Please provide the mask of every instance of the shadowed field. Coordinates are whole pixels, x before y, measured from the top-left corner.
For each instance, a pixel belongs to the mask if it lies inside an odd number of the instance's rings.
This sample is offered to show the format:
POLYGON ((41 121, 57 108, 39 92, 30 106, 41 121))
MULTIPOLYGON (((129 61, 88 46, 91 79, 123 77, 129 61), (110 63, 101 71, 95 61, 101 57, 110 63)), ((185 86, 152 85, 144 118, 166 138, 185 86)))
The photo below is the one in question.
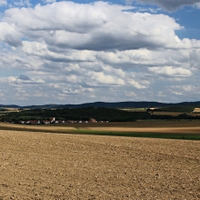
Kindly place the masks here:
POLYGON ((200 133, 200 127, 180 127, 158 128, 136 128, 120 127, 97 127, 92 127, 86 129, 91 130, 108 131, 118 131, 123 132, 121 131, 128 132, 145 132, 158 133, 156 132, 163 133, 195 133, 197 134, 200 133))
POLYGON ((24 199, 58 200, 75 199, 133 199, 139 200, 170 199, 184 199, 191 200, 200 199, 200 142, 196 141, 149 139, 101 136, 94 136, 67 134, 57 134, 34 132, 8 131, 1 130, 0 135, 0 199, 6 200, 15 199, 23 200, 24 199))

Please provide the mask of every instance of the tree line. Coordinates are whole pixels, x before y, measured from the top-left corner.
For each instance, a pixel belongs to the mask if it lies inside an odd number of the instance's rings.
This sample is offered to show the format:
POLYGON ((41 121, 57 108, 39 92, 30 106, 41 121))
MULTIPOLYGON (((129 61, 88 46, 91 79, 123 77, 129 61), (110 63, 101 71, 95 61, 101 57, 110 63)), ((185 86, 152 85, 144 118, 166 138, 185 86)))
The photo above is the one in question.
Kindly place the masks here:
POLYGON ((54 117, 58 120, 91 120, 89 119, 94 118, 98 121, 122 122, 129 122, 138 120, 161 119, 165 120, 188 119, 200 119, 200 116, 193 116, 185 114, 181 114, 177 116, 167 115, 151 115, 151 112, 147 111, 127 112, 127 111, 111 108, 97 107, 99 108, 92 107, 88 107, 86 108, 76 108, 70 109, 72 108, 56 109, 39 109, 23 110, 19 112, 15 112, 9 113, 6 114, 1 116, 1 121, 13 122, 16 123, 20 121, 21 120, 46 120, 50 119, 54 117))

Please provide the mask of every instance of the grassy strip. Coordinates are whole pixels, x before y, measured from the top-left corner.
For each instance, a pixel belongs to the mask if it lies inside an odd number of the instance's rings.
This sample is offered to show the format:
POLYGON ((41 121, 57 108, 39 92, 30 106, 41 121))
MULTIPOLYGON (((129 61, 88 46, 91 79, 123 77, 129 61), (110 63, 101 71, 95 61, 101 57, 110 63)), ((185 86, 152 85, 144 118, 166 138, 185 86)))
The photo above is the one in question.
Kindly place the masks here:
POLYGON ((114 136, 120 136, 133 137, 137 137, 154 138, 172 139, 193 140, 200 140, 200 134, 195 134, 177 133, 179 134, 171 133, 155 133, 137 132, 117 132, 103 131, 85 130, 79 130, 81 129, 73 131, 74 132, 84 134, 97 135, 114 136))
POLYGON ((54 128, 57 126, 52 126, 52 129, 46 129, 38 126, 38 129, 35 129, 28 126, 22 127, 18 126, 20 127, 4 126, 6 127, 0 126, 0 130, 6 130, 21 131, 44 132, 56 133, 73 134, 83 134, 96 135, 115 136, 134 137, 154 138, 173 139, 192 140, 200 140, 200 133, 198 134, 178 133, 179 134, 173 133, 165 133, 139 132, 120 132, 106 131, 88 130, 80 129, 76 127, 75 126, 76 130, 66 129, 60 129, 54 128))

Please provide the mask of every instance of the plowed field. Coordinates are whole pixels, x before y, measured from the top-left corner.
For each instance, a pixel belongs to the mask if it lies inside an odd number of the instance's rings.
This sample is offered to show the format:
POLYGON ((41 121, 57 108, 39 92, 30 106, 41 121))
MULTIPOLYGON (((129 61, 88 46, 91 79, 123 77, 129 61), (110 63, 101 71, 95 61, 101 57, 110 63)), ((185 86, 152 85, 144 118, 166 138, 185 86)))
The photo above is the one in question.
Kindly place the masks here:
POLYGON ((12 199, 25 200, 34 199, 49 200, 88 199, 111 200, 115 199, 152 200, 196 200, 200 199, 200 141, 192 141, 160 139, 131 138, 121 137, 97 136, 32 132, 27 132, 0 130, 0 200, 8 200, 12 199))

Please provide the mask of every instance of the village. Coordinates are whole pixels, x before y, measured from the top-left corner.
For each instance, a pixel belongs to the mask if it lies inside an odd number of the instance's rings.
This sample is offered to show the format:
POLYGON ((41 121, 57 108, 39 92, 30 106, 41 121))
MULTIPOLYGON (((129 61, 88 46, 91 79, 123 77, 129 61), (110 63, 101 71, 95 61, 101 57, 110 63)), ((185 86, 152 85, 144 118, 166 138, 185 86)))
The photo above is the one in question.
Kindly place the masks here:
POLYGON ((107 123, 110 121, 97 121, 96 119, 92 118, 89 120, 56 120, 56 118, 54 117, 49 120, 25 120, 27 121, 21 120, 19 122, 20 124, 35 125, 40 125, 44 124, 42 125, 58 124, 73 123, 87 123, 85 124, 90 123, 107 123))

